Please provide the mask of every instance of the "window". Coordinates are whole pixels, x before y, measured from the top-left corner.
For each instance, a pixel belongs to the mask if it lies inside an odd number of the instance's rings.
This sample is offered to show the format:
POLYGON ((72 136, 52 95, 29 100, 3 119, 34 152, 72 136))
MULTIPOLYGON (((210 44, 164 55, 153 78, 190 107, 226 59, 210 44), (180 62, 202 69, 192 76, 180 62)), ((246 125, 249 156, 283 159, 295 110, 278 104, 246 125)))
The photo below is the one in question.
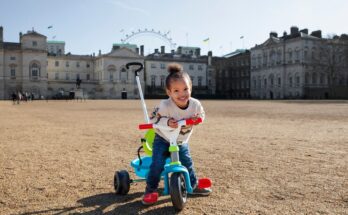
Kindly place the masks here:
POLYGON ((324 84, 324 78, 325 78, 323 73, 322 75, 321 73, 320 78, 320 84, 324 84))
POLYGON ((292 51, 290 48, 288 51, 288 63, 292 63, 292 51))
POLYGON ((160 66, 161 69, 165 69, 165 64, 161 63, 160 66))
POLYGON ((200 75, 198 78, 198 87, 201 87, 202 85, 202 77, 200 75))
POLYGON ((293 82, 292 84, 293 80, 292 77, 289 77, 289 86, 292 87, 292 86, 293 82))
POLYGON ((31 66, 30 71, 31 78, 35 78, 34 79, 38 78, 40 71, 39 65, 37 63, 33 63, 31 66))
POLYGON ((309 73, 306 73, 305 76, 305 84, 309 84, 309 73))
POLYGON ((264 88, 267 88, 267 80, 268 79, 264 78, 264 88))
POLYGON ((282 78, 278 77, 278 86, 281 87, 281 79, 282 78))
POLYGON ((154 88, 155 86, 156 77, 157 76, 153 75, 151 77, 151 87, 154 88))
POLYGON ((194 65, 190 64, 189 66, 189 70, 194 70, 194 65))
POLYGON ((315 73, 313 73, 312 78, 312 84, 317 84, 317 74, 315 73))
POLYGON ((90 80, 90 74, 87 74, 86 77, 87 80, 90 80))
POLYGON ((151 63, 151 68, 156 68, 156 64, 155 63, 151 63))
POLYGON ((198 65, 198 70, 201 70, 199 71, 203 70, 202 65, 198 65))
POLYGON ((66 67, 69 67, 69 61, 66 61, 66 67))
POLYGON ((11 66, 10 69, 10 75, 11 79, 15 79, 16 77, 16 71, 15 66, 11 66))
POLYGON ((59 78, 59 73, 55 73, 55 80, 58 80, 59 78))
POLYGON ((296 49, 295 54, 295 60, 296 62, 300 62, 300 53, 299 49, 296 49))
POLYGON ((66 73, 65 79, 68 80, 70 79, 70 77, 69 73, 66 73))
POLYGON ((270 84, 272 88, 274 84, 273 76, 271 76, 270 79, 270 84))
POLYGON ((297 86, 301 85, 300 84, 300 77, 298 76, 297 75, 295 79, 296 85, 297 86))
POLYGON ((55 67, 59 67, 59 61, 55 61, 55 67))
POLYGON ((165 84, 165 79, 166 77, 165 76, 161 76, 161 87, 164 88, 165 84))
POLYGON ((15 56, 11 56, 10 59, 11 60, 16 60, 16 57, 15 56))
POLYGON ((86 63, 86 67, 89 68, 90 66, 90 64, 88 63, 86 63))
POLYGON ((33 41, 32 44, 33 47, 36 47, 37 45, 37 41, 33 41))
POLYGON ((113 72, 110 72, 109 75, 109 80, 112 81, 113 81, 113 72))
POLYGON ((125 68, 122 68, 120 75, 120 80, 121 78, 122 83, 125 83, 128 78, 128 74, 125 68))
POLYGON ((76 80, 81 79, 80 76, 80 74, 76 74, 76 79, 78 79, 76 80))
POLYGON ((78 62, 76 62, 76 66, 77 68, 80 67, 80 63, 78 62))

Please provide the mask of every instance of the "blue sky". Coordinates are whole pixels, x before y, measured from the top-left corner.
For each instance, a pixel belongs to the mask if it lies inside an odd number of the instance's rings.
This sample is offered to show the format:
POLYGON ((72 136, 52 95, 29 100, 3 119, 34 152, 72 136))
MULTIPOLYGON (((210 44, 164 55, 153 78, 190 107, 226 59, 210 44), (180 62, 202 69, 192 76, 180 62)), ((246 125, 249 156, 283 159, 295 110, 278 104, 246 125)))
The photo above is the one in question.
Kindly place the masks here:
MULTIPOLYGON (((218 56, 239 48, 250 48, 265 41, 268 37, 270 31, 277 31, 279 36, 285 31, 289 32, 290 26, 297 26, 301 29, 307 28, 311 31, 322 29, 323 35, 348 33, 348 0, 294 0, 290 1, 280 0, 247 0, 243 1, 225 0, 129 0, 0 0, 1 9, 0 18, 0 25, 4 27, 4 39, 8 42, 19 42, 19 32, 25 32, 33 28, 38 32, 47 36, 50 41, 55 35, 55 40, 61 40, 66 42, 66 51, 75 54, 91 54, 100 50, 104 53, 110 52, 113 43, 119 43, 128 34, 139 29, 153 29, 162 33, 171 32, 167 35, 178 45, 200 47, 202 54, 206 54, 208 50, 212 50, 214 55, 218 56), (203 43, 205 38, 210 38, 209 42, 203 43), (46 28, 52 25, 50 29, 46 28)), ((170 46, 157 37, 149 35, 144 35, 132 39, 128 42, 140 45, 145 45, 145 52, 148 53, 164 44, 168 53, 170 46)))

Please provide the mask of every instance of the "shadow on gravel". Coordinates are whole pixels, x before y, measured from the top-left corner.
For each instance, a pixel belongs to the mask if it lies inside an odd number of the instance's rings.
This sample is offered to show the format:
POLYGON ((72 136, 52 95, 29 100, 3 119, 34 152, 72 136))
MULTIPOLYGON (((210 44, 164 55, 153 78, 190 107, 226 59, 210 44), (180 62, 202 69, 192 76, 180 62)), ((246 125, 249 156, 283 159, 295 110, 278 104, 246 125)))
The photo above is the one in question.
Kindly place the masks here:
MULTIPOLYGON (((70 207, 54 208, 45 210, 22 213, 22 215, 43 214, 53 214, 57 215, 62 214, 81 214, 85 215, 102 214, 109 214, 107 215, 116 214, 120 214, 124 215, 129 214, 139 214, 139 212, 147 208, 147 206, 143 206, 140 200, 132 201, 135 199, 140 198, 143 194, 143 192, 138 192, 136 193, 131 193, 123 196, 117 195, 114 193, 106 193, 95 195, 80 199, 77 202, 80 206, 70 207), (109 207, 116 207, 109 212, 102 212, 109 207), (80 211, 84 211, 89 210, 86 212, 78 212, 80 211), (116 204, 119 206, 112 206, 116 204)), ((149 211, 140 213, 149 215, 154 214, 167 214, 165 215, 177 214, 177 213, 172 206, 165 206, 165 207, 150 209, 152 208, 148 208, 149 211)), ((170 202, 170 198, 166 198, 158 201, 154 207, 165 203, 170 202)))

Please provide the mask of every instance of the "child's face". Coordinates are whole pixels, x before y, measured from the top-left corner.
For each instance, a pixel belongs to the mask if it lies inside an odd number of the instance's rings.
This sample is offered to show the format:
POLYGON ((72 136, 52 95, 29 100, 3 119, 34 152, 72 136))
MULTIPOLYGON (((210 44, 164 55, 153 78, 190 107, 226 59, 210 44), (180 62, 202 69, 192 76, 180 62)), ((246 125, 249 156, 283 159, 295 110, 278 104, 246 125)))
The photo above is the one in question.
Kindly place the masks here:
POLYGON ((177 106, 183 108, 187 107, 188 102, 190 97, 191 97, 191 87, 188 81, 185 77, 184 79, 176 80, 172 81, 170 84, 170 89, 167 89, 167 93, 169 97, 171 97, 177 106))

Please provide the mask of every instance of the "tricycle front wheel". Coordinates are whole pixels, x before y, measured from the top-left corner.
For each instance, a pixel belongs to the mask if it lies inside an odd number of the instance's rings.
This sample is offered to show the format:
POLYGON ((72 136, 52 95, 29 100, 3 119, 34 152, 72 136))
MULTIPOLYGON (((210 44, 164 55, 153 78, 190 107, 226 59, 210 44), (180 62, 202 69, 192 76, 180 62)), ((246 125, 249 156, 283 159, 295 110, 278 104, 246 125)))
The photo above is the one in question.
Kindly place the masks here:
POLYGON ((187 200, 187 191, 185 178, 183 174, 179 172, 176 172, 172 174, 170 178, 170 192, 171 198, 173 205, 176 210, 181 211, 184 207, 187 200))

